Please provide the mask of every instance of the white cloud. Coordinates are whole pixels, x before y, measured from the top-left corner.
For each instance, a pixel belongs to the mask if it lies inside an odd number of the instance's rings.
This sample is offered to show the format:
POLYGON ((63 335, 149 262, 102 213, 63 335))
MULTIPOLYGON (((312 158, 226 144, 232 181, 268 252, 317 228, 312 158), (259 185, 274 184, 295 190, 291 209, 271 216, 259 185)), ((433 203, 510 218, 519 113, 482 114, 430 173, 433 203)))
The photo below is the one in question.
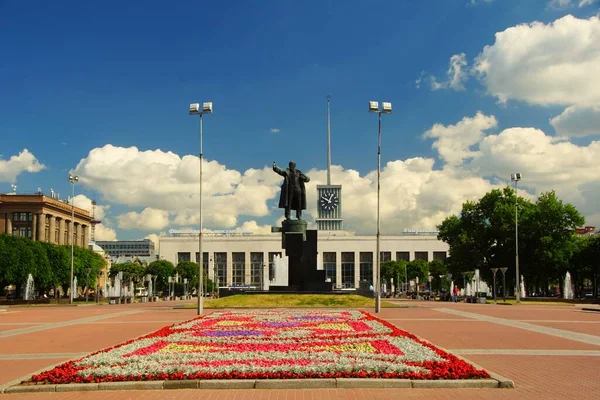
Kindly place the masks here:
POLYGON ((579 0, 578 2, 575 0, 550 0, 548 3, 548 7, 552 9, 558 10, 562 10, 573 7, 576 5, 580 8, 593 4, 597 0, 579 0))
POLYGON ((273 133, 279 133, 280 131, 280 129, 278 128, 272 128, 269 130, 273 133))
POLYGON ((118 225, 120 228, 127 229, 154 230, 158 230, 166 228, 169 224, 169 215, 167 211, 147 207, 140 213, 132 211, 122 215, 117 216, 118 225))
POLYGON ((494 0, 470 0, 470 4, 472 5, 476 5, 484 3, 488 4, 492 2, 494 0))
POLYGON ((486 46, 481 53, 477 56, 473 70, 486 87, 488 92, 502 102, 514 99, 537 105, 566 105, 595 106, 600 104, 600 46, 600 18, 581 19, 568 15, 548 24, 537 22, 518 25, 495 34, 495 44, 486 46))
POLYGON ((24 149, 17 155, 12 156, 7 160, 3 160, 1 155, 0 158, 0 182, 15 182, 18 175, 24 172, 36 173, 46 168, 44 165, 39 162, 35 156, 26 149, 24 149))
POLYGON ((432 90, 447 89, 451 89, 459 91, 464 91, 464 84, 468 78, 468 71, 466 68, 468 64, 464 53, 461 53, 451 56, 448 69, 446 73, 447 77, 446 81, 439 81, 433 76, 423 73, 421 75, 416 82, 416 86, 419 88, 423 80, 429 80, 432 90))
POLYGON ((144 239, 147 239, 151 240, 154 244, 154 248, 155 254, 159 254, 160 250, 160 244, 159 237, 163 235, 161 234, 162 235, 153 234, 155 233, 151 234, 150 234, 144 237, 144 239))
POLYGON ((555 117, 550 120, 551 125, 555 128, 557 135, 565 137, 582 137, 600 134, 600 106, 594 107, 571 106, 564 110, 563 113, 555 117))
POLYGON ((95 225, 95 241, 109 241, 116 240, 117 234, 115 230, 109 226, 112 226, 110 218, 106 217, 111 205, 104 205, 96 204, 95 209, 92 204, 92 200, 83 194, 75 195, 74 201, 74 205, 90 212, 90 215, 93 215, 95 219, 101 221, 101 223, 95 225))
POLYGON ((436 149, 443 160, 452 165, 457 165, 467 158, 473 157, 478 153, 470 148, 480 142, 484 135, 484 131, 497 127, 496 117, 483 115, 480 111, 473 118, 465 117, 458 124, 445 126, 441 124, 435 124, 422 136, 425 138, 436 138, 437 140, 433 143, 432 148, 436 149))
POLYGON ((117 234, 115 230, 103 224, 99 224, 95 226, 95 240, 98 241, 112 241, 117 240, 117 234))

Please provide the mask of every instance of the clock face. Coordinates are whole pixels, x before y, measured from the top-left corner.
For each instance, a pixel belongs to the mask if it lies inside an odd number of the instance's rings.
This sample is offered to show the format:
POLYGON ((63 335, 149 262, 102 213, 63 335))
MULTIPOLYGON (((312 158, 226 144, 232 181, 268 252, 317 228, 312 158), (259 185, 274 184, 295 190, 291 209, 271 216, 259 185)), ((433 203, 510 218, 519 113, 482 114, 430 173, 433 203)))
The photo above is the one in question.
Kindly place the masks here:
POLYGON ((339 201, 338 197, 337 196, 334 192, 330 191, 323 191, 320 198, 319 203, 322 209, 326 211, 330 211, 338 207, 339 201))

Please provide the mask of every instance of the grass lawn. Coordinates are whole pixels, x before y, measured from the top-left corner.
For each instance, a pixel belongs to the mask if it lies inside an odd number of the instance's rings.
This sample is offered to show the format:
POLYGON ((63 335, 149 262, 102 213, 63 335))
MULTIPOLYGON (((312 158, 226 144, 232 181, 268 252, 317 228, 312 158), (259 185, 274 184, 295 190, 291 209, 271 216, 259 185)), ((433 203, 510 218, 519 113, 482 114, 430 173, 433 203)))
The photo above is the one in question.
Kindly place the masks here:
MULTIPOLYGON (((209 308, 266 308, 305 307, 332 307, 351 308, 374 307, 374 299, 368 298, 363 296, 350 294, 346 295, 310 294, 239 294, 237 295, 215 299, 205 299, 204 303, 204 307, 209 308)), ((399 307, 389 302, 381 301, 382 307, 399 307)), ((196 308, 196 303, 191 304, 186 304, 184 308, 196 308)))

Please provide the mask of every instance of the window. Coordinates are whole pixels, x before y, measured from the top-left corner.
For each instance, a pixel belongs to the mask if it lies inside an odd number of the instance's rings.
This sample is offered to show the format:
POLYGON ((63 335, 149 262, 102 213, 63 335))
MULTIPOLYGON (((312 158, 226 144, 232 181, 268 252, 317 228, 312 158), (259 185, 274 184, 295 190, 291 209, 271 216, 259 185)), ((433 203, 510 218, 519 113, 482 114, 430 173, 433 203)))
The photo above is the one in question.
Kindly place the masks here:
POLYGON ((410 261, 410 253, 407 251, 399 251, 401 252, 396 252, 396 260, 399 261, 410 261))
POLYGON ((28 221, 30 221, 30 223, 33 219, 32 220, 33 214, 34 213, 28 213, 28 221))
POLYGON ((253 252, 250 254, 251 262, 250 268, 251 270, 251 285, 258 287, 262 290, 262 282, 264 259, 264 254, 261 252, 253 252))
POLYGON ((342 288, 354 288, 355 286, 354 277, 355 279, 355 256, 354 252, 342 252, 341 256, 342 258, 341 269, 342 267, 342 288))
POLYGON ((360 252, 360 281, 368 281, 369 283, 373 283, 373 252, 360 252))
MULTIPOLYGON (((209 254, 208 252, 203 252, 203 257, 202 259, 204 279, 207 279, 208 275, 209 254)), ((195 252, 195 258, 197 265, 199 262, 199 252, 195 252)))
POLYGON ((215 282, 219 285, 219 287, 227 285, 227 253, 223 252, 221 253, 214 253, 214 266, 216 274, 215 278, 215 282))
POLYGON ((429 261, 428 258, 428 252, 426 251, 423 251, 419 252, 415 252, 415 260, 420 260, 429 261))
POLYGON ((446 258, 446 252, 444 251, 434 251, 433 254, 433 260, 445 260, 446 258))
POLYGON ((27 233, 27 231, 25 227, 21 227, 17 229, 19 229, 19 231, 18 235, 22 237, 26 237, 27 233))
POLYGON ((178 251, 177 256, 178 263, 184 261, 190 261, 190 252, 179 252, 178 251))
POLYGON ((245 269, 245 253, 241 252, 233 252, 232 255, 232 286, 240 286, 244 285, 245 269))
POLYGON ((386 261, 390 261, 391 259, 391 252, 380 252, 380 262, 382 263, 386 261))
POLYGON ((32 238, 32 229, 31 227, 27 227, 27 236, 28 238, 32 238))
POLYGON ((19 219, 19 213, 13 213, 13 219, 14 221, 18 221, 19 219))
POLYGON ((275 256, 281 257, 283 253, 279 252, 269 252, 269 281, 271 281, 275 280, 276 274, 275 268, 274 261, 275 256))
POLYGON ((23 212, 19 214, 19 221, 25 222, 26 220, 27 222, 27 214, 29 213, 25 213, 23 212))
POLYGON ((336 283, 336 252, 323 252, 323 266, 325 273, 326 281, 330 281, 335 287, 336 283))

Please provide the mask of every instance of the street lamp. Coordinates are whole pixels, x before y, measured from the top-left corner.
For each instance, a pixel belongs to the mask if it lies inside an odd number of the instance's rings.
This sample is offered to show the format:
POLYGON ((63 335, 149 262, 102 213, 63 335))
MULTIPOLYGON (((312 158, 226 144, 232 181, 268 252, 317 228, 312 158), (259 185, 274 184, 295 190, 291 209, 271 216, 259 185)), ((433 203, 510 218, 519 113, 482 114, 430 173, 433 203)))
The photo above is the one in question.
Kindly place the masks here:
POLYGON ((204 102, 201 109, 199 103, 190 104, 189 109, 189 115, 198 115, 200 123, 200 142, 199 146, 200 148, 199 159, 200 163, 199 170, 200 175, 199 180, 200 189, 199 200, 199 225, 198 242, 199 246, 198 265, 199 276, 198 283, 198 292, 197 315, 202 315, 203 311, 203 283, 203 269, 202 234, 202 199, 203 157, 202 134, 202 118, 203 114, 212 114, 213 110, 213 102, 204 102))
POLYGON ((369 101, 369 112, 378 113, 378 154, 377 181, 377 223, 376 246, 376 265, 377 269, 375 291, 376 289, 375 298, 375 312, 379 314, 381 306, 381 287, 380 244, 380 180, 381 158, 381 118, 382 114, 392 114, 392 104, 389 102, 382 102, 382 106, 380 110, 378 101, 369 101))
POLYGON ((493 274, 493 284, 494 298, 494 302, 496 302, 496 279, 495 277, 498 270, 498 268, 491 268, 491 270, 493 274))
MULTIPOLYGON (((68 180, 72 185, 72 196, 71 200, 72 210, 71 229, 72 231, 70 235, 71 245, 71 254, 70 277, 70 303, 73 304, 74 292, 73 284, 74 276, 74 240, 73 235, 75 227, 74 226, 74 187, 76 182, 77 184, 79 177, 75 175, 69 174, 68 180)), ((53 234, 52 232, 49 234, 53 234)))
POLYGON ((520 302, 520 276, 519 271, 518 236, 518 203, 517 184, 521 179, 521 173, 511 174, 511 179, 515 184, 515 260, 516 282, 516 303, 519 304, 520 302))

